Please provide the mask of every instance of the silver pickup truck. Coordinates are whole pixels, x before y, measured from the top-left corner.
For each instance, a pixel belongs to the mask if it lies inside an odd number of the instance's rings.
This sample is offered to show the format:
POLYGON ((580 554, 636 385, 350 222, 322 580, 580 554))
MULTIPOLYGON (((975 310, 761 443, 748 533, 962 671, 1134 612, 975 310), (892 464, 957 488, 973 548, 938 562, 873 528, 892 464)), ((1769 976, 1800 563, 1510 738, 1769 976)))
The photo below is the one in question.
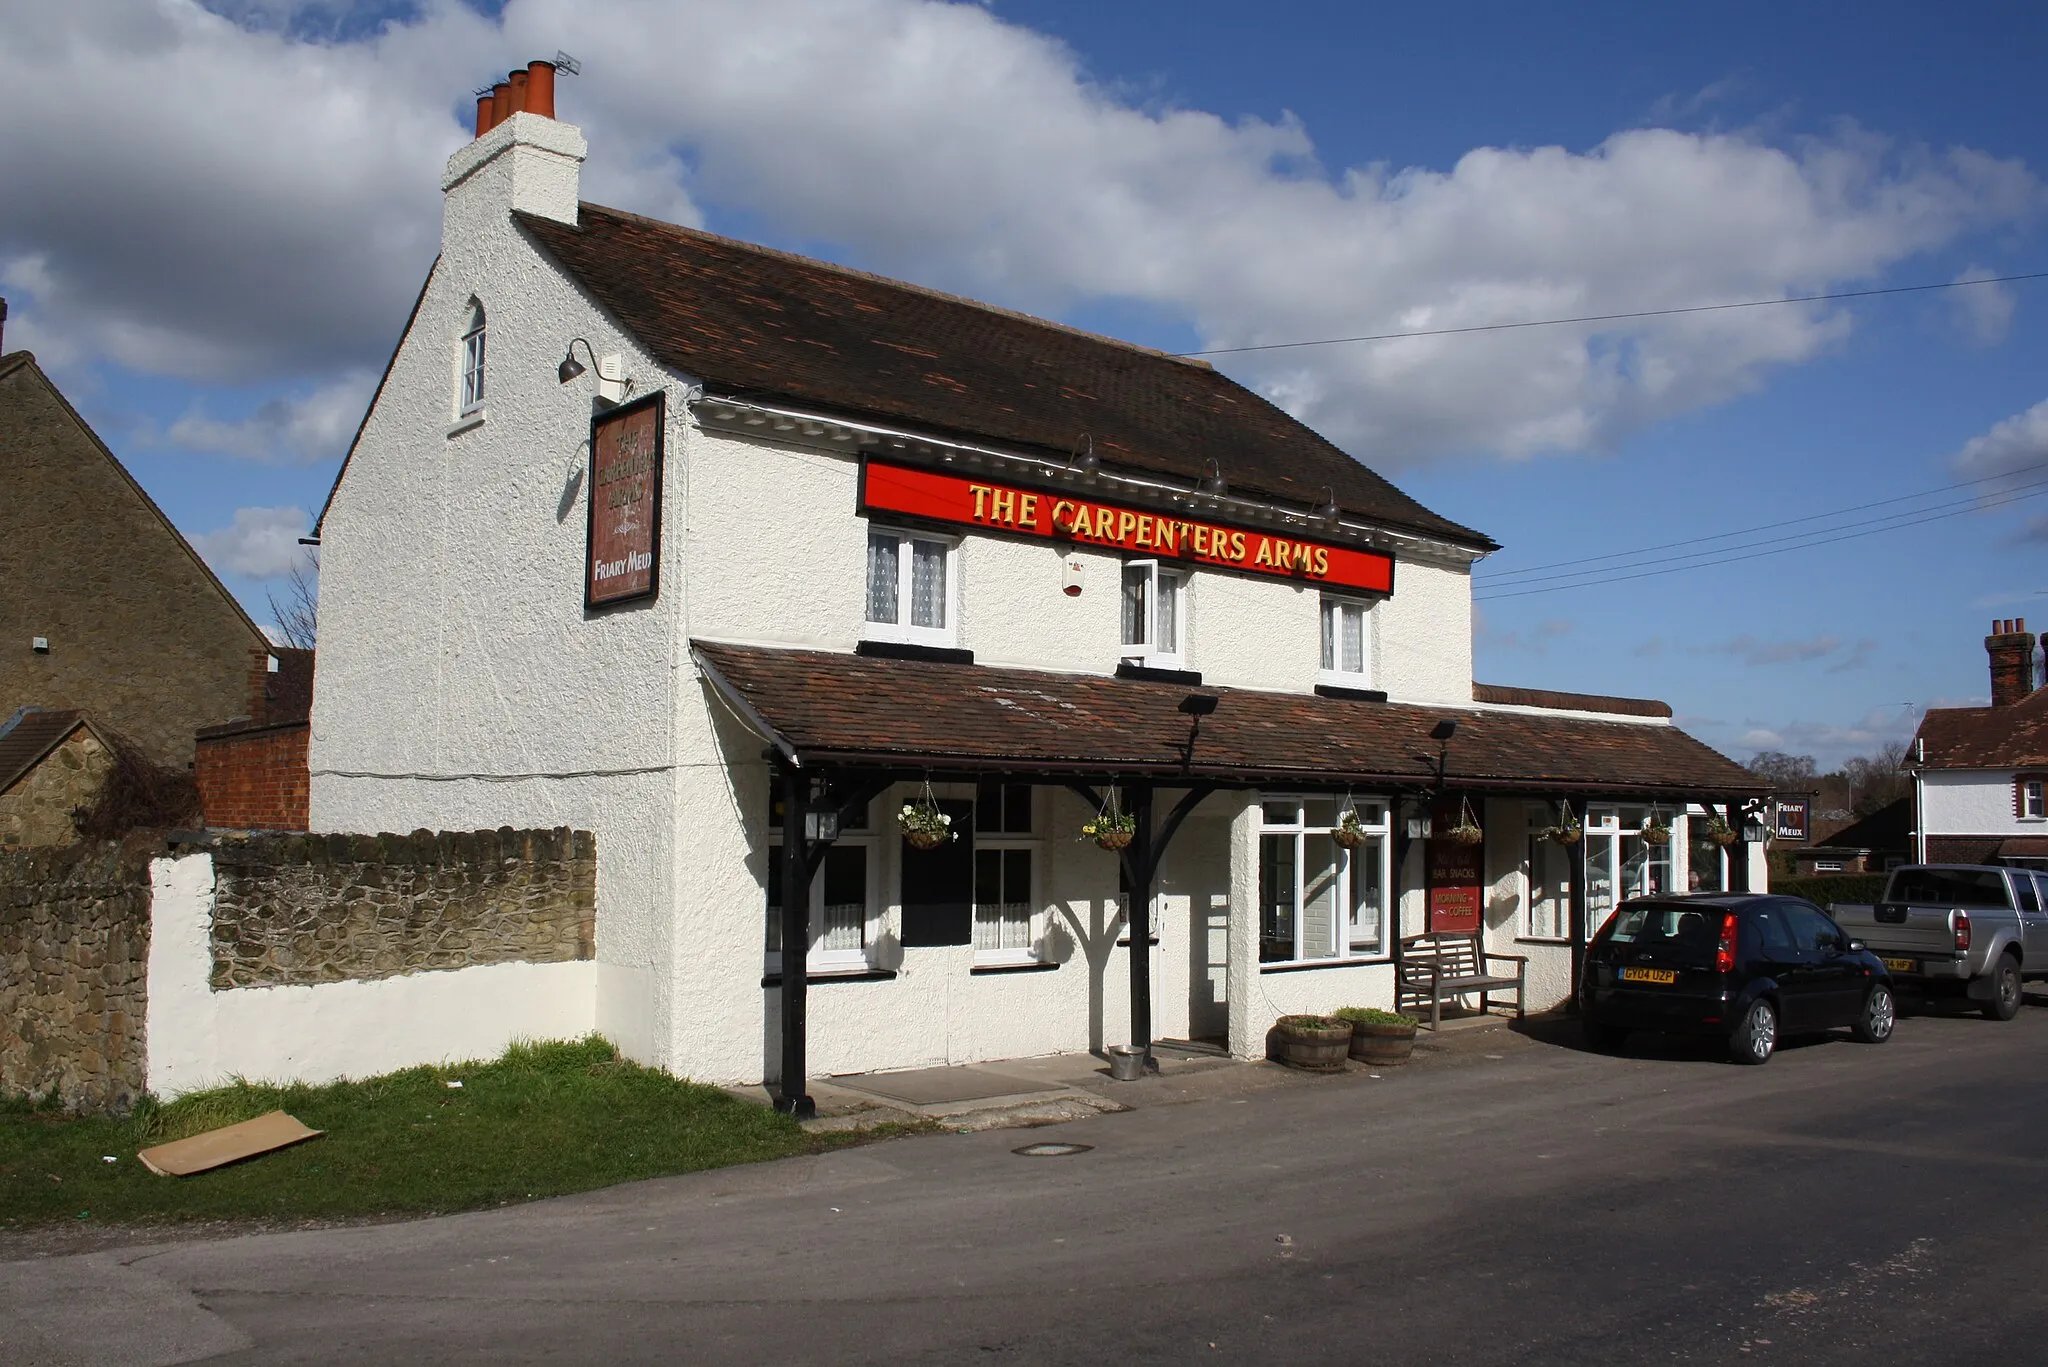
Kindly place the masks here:
POLYGON ((2048 876, 2010 867, 1959 865, 1909 865, 1893 870, 1882 901, 1874 905, 1834 904, 1828 909, 1838 925, 1885 961, 1901 994, 1967 995, 1992 1019, 2011 1020, 2022 1002, 2022 981, 2048 977, 2048 876))

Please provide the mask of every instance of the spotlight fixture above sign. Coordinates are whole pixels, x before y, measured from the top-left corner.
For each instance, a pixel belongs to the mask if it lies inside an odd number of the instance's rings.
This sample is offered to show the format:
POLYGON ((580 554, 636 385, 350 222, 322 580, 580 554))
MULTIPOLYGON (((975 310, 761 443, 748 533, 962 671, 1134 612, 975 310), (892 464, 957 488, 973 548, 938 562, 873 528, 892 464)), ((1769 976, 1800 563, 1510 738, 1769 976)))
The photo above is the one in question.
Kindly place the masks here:
POLYGON ((632 389, 632 379, 623 375, 621 357, 614 352, 599 359, 587 339, 578 336, 571 340, 558 367, 558 382, 566 384, 586 373, 587 367, 574 357, 574 347, 580 343, 597 369, 598 381, 598 400, 607 405, 616 404, 622 401, 632 389))

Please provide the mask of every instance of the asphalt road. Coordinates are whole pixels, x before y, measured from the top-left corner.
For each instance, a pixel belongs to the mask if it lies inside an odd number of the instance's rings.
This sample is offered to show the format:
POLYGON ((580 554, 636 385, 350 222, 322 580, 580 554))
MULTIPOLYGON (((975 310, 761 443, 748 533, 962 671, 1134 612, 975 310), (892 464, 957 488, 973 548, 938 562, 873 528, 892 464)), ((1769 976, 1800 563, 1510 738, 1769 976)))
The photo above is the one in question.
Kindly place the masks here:
POLYGON ((1640 1045, 1618 1058, 1504 1032, 1450 1060, 1202 1103, 1151 1108, 1051 1128, 915 1138, 828 1156, 664 1180, 512 1209, 406 1224, 241 1238, 0 1264, 0 1361, 30 1363, 430 1361, 740 1363, 1242 1363, 2033 1362, 2048 1354, 2048 1270, 2030 1237, 2048 1215, 2048 1007, 2037 998, 2015 1023, 1915 1016, 1882 1048, 1835 1038, 1785 1049, 1764 1069, 1737 1068, 1704 1051, 1640 1045), (1090 1143, 1082 1155, 1036 1159, 1011 1152, 1032 1140, 1090 1143))

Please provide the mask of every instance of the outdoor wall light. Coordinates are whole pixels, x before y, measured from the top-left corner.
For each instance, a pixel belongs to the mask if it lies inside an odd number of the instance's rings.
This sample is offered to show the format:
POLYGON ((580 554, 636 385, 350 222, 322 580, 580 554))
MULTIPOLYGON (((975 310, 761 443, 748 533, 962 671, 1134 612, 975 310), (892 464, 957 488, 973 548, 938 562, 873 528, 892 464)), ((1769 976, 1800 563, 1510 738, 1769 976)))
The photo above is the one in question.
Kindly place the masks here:
POLYGON ((1324 500, 1315 510, 1315 516, 1328 522, 1334 523, 1338 521, 1341 511, 1329 486, 1323 486, 1324 500))
POLYGON ((1429 735, 1431 739, 1440 743, 1447 743, 1455 736, 1458 726, 1457 720, 1445 719, 1438 722, 1429 735))
POLYGON ((587 339, 578 337, 571 340, 558 367, 558 381, 566 384, 584 374, 589 368, 575 358, 574 349, 577 344, 582 343, 598 378, 598 399, 607 404, 619 403, 632 388, 632 380, 620 374, 620 359, 615 353, 599 359, 587 339))
POLYGON ((1189 693, 1178 706, 1178 711, 1197 718, 1213 714, 1216 710, 1219 700, 1217 695, 1189 693))
POLYGON ((1214 495, 1222 495, 1228 492, 1228 484, 1222 473, 1219 462, 1211 457, 1207 462, 1210 474, 1200 482, 1202 491, 1214 495))

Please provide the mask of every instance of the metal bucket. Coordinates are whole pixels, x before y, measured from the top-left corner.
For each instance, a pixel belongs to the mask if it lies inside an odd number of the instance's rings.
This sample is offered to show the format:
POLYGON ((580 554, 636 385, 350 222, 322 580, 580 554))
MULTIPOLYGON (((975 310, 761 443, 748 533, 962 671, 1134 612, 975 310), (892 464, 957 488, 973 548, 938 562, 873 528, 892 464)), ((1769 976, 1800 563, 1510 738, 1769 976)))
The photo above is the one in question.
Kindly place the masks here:
POLYGON ((1148 1057, 1148 1051, 1130 1046, 1110 1046, 1107 1051, 1112 1079, 1120 1081, 1134 1081, 1143 1078, 1148 1057))

